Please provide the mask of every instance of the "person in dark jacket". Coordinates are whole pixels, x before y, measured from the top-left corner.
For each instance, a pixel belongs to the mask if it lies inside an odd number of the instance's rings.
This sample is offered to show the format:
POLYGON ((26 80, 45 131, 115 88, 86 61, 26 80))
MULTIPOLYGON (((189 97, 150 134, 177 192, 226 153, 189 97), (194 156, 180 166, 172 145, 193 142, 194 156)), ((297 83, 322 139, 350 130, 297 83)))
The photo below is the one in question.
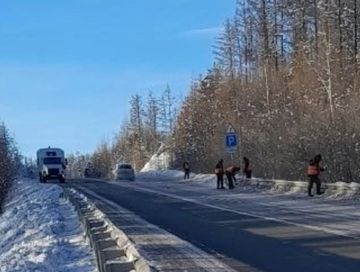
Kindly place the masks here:
POLYGON ((243 165, 244 163, 243 174, 245 175, 247 179, 251 179, 252 177, 252 170, 250 168, 250 161, 247 157, 243 157, 243 165))
POLYGON ((223 174, 224 176, 224 172, 223 159, 219 160, 215 167, 215 174, 217 177, 217 189, 225 189, 224 185, 223 174))
POLYGON ((190 177, 190 166, 188 162, 186 160, 183 164, 184 174, 184 179, 189 179, 190 177))
POLYGON ((225 174, 227 178, 229 186, 229 189, 234 189, 234 182, 236 181, 236 177, 235 176, 238 171, 240 171, 240 167, 234 166, 228 166, 230 167, 226 168, 225 174))
POLYGON ((309 165, 307 170, 307 174, 309 178, 308 191, 308 195, 312 197, 313 197, 312 190, 312 189, 314 182, 316 185, 316 192, 319 196, 320 195, 324 193, 324 191, 321 191, 321 182, 319 178, 320 172, 325 170, 323 169, 325 168, 320 167, 320 163, 322 159, 321 155, 319 154, 315 156, 314 159, 310 160, 309 165))

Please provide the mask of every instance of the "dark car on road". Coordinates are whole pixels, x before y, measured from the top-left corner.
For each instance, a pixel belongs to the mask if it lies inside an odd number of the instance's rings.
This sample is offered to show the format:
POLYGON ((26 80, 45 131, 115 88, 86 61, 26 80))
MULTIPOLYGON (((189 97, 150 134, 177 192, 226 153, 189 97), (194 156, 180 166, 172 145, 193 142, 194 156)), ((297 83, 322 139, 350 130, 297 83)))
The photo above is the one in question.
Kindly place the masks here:
POLYGON ((115 180, 122 180, 135 181, 135 173, 133 167, 132 168, 131 164, 125 163, 119 163, 121 164, 117 164, 116 168, 114 170, 114 174, 115 180))

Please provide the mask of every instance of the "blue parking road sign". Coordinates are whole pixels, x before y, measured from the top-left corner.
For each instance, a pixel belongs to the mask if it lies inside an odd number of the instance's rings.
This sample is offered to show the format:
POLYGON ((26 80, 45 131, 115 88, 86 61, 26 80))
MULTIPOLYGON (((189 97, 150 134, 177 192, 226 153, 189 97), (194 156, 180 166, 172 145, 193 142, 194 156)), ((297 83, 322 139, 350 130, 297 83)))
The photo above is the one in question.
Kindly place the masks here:
POLYGON ((237 135, 235 134, 227 134, 226 137, 226 146, 229 147, 236 147, 237 145, 237 135))
POLYGON ((226 144, 226 148, 228 153, 232 153, 236 152, 237 146, 237 134, 233 133, 227 133, 225 136, 226 144))

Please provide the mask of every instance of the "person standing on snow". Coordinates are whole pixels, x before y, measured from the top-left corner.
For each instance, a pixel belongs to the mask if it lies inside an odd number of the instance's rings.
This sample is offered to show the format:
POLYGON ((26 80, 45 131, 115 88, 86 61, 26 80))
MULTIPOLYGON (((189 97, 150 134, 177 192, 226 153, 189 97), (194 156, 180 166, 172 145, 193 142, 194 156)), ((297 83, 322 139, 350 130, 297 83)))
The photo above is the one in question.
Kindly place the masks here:
POLYGON ((247 157, 243 157, 243 162, 244 166, 243 173, 247 179, 251 179, 252 177, 252 170, 250 168, 250 161, 247 157))
POLYGON ((190 177, 190 166, 188 162, 186 160, 183 164, 184 174, 185 172, 184 177, 184 179, 189 179, 190 177))
POLYGON ((215 174, 217 177, 217 189, 225 189, 224 186, 224 182, 223 178, 224 172, 223 159, 220 159, 216 165, 215 168, 215 174))
POLYGON ((319 195, 323 194, 325 192, 320 190, 321 186, 321 182, 319 178, 320 172, 325 170, 323 169, 325 168, 320 167, 320 163, 322 159, 321 155, 319 154, 317 155, 316 155, 314 159, 310 160, 309 165, 307 169, 307 174, 309 178, 308 191, 308 195, 312 197, 313 197, 312 190, 313 185, 315 182, 316 186, 316 193, 319 195))
POLYGON ((238 171, 240 171, 240 167, 235 166, 231 166, 227 168, 226 169, 225 174, 227 178, 229 186, 229 189, 234 189, 234 183, 236 180, 235 176, 238 171))

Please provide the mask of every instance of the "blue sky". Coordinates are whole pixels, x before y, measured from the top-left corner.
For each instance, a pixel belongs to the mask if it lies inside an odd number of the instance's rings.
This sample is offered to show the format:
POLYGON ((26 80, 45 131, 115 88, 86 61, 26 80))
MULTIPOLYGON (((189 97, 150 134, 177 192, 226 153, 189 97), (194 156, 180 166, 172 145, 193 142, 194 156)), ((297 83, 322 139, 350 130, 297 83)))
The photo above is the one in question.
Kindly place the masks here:
POLYGON ((68 152, 80 152, 85 153, 93 151, 99 142, 111 139, 127 116, 129 99, 132 94, 140 93, 145 99, 149 90, 160 94, 168 83, 176 96, 180 98, 187 93, 191 80, 211 67, 213 60, 211 47, 225 20, 233 14, 236 0, 63 0, 59 1, 39 0, 0 0, 0 120, 5 121, 15 138, 22 153, 32 157, 38 148, 50 145, 64 148, 68 152))

